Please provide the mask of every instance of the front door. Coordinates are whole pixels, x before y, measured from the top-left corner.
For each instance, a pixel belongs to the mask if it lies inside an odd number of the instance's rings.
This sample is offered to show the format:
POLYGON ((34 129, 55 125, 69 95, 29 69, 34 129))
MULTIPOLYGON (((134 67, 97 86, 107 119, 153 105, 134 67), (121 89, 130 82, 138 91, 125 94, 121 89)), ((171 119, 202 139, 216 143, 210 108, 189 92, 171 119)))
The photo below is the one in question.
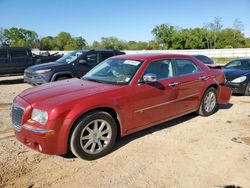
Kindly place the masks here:
POLYGON ((6 74, 11 73, 12 69, 9 59, 8 50, 6 49, 1 49, 0 52, 0 74, 6 74))
POLYGON ((165 120, 169 118, 174 116, 180 110, 175 107, 175 102, 177 95, 177 89, 170 84, 175 81, 172 61, 169 59, 164 59, 162 60, 158 60, 150 63, 143 75, 150 73, 154 73, 157 77, 157 81, 150 83, 142 83, 137 85, 135 89, 133 94, 135 98, 135 102, 132 106, 133 112, 133 124, 130 125, 130 129, 132 129, 144 126, 150 126, 150 125, 160 121, 165 120))
POLYGON ((76 71, 77 77, 81 77, 83 76, 90 70, 98 64, 98 58, 99 60, 98 53, 96 52, 91 52, 87 54, 84 54, 80 57, 79 57, 78 61, 75 66, 76 66, 76 71), (83 60, 83 62, 80 61, 83 60))

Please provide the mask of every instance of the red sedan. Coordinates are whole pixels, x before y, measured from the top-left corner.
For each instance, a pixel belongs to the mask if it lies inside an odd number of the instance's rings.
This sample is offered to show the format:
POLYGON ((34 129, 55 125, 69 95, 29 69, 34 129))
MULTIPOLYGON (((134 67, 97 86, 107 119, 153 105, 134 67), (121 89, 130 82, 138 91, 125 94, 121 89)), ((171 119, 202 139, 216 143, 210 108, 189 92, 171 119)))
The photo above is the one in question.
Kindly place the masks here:
POLYGON ((70 151, 76 156, 83 159, 92 160, 100 157, 110 152, 117 138, 124 136, 192 112, 197 112, 204 117, 213 114, 216 109, 216 104, 224 104, 229 102, 231 95, 231 89, 225 86, 225 78, 223 73, 219 70, 209 68, 198 60, 190 56, 182 55, 158 54, 144 54, 142 55, 126 55, 113 57, 106 60, 94 68, 81 79, 71 79, 47 84, 26 90, 16 97, 13 103, 12 112, 13 125, 17 139, 24 144, 31 148, 43 153, 50 154, 64 154, 70 151))

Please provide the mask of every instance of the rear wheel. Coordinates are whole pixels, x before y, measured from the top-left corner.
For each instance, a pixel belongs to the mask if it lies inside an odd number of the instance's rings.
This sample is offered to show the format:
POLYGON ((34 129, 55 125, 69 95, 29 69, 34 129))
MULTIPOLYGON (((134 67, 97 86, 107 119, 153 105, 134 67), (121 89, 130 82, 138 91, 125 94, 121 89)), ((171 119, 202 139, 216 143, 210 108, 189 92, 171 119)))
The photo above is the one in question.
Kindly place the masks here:
POLYGON ((203 96, 200 106, 199 110, 199 114, 203 116, 208 116, 212 114, 213 114, 216 109, 217 101, 217 93, 215 88, 212 87, 208 89, 207 90, 203 96))
POLYGON ((245 96, 250 96, 250 83, 248 83, 248 84, 245 91, 245 96))
POLYGON ((77 124, 71 135, 70 142, 70 149, 74 155, 82 159, 93 160, 101 157, 105 155, 110 152, 115 142, 117 134, 117 126, 115 121, 111 115, 103 111, 95 111, 81 118, 77 124))

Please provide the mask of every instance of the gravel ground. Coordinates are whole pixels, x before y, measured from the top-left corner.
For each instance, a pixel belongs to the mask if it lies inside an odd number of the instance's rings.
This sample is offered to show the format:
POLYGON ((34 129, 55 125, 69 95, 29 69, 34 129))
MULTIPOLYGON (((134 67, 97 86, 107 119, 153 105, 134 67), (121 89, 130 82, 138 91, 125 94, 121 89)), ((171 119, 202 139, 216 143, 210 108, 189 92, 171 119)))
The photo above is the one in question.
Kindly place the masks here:
POLYGON ((250 187, 250 178, 249 174, 250 164, 250 97, 240 96, 233 96, 229 105, 220 106, 218 111, 213 115, 209 117, 200 117, 193 113, 166 123, 145 130, 126 137, 120 140, 117 144, 112 153, 100 159, 93 161, 86 161, 71 157, 66 158, 41 154, 25 147, 16 140, 11 129, 10 111, 13 98, 24 89, 32 87, 22 82, 22 77, 0 77, 0 187, 111 187, 183 187, 187 188, 200 187, 222 187, 232 185, 243 187, 245 188, 250 187))

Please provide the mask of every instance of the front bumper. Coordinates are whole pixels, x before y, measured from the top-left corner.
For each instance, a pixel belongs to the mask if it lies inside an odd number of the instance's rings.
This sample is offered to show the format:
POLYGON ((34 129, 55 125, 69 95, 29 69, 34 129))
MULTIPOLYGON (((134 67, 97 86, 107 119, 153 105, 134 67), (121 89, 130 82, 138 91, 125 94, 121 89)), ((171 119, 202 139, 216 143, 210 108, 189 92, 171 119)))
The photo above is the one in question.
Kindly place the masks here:
POLYGON ((47 75, 39 74, 29 73, 25 72, 24 75, 24 82, 26 82, 32 85, 39 85, 44 84, 49 82, 49 79, 47 79, 48 77, 47 75))
POLYGON ((22 143, 28 147, 42 153, 49 154, 63 154, 67 153, 68 147, 68 137, 70 129, 69 128, 71 124, 71 119, 61 119, 49 120, 45 126, 42 126, 38 123, 30 119, 32 111, 32 108, 30 104, 20 97, 16 97, 12 109, 18 106, 23 109, 23 113, 21 121, 18 125, 15 125, 16 121, 20 116, 12 112, 12 116, 13 126, 16 138, 22 143))
POLYGON ((237 83, 233 83, 229 81, 226 83, 227 86, 231 88, 233 93, 236 94, 244 94, 246 90, 247 84, 247 82, 237 83))
POLYGON ((57 142, 56 139, 51 133, 56 133, 52 130, 40 129, 27 125, 23 125, 21 130, 16 130, 15 128, 15 135, 18 140, 22 143, 30 148, 45 154, 56 154, 58 153, 56 144, 55 143, 57 142), (47 134, 49 133, 50 135, 47 134))

